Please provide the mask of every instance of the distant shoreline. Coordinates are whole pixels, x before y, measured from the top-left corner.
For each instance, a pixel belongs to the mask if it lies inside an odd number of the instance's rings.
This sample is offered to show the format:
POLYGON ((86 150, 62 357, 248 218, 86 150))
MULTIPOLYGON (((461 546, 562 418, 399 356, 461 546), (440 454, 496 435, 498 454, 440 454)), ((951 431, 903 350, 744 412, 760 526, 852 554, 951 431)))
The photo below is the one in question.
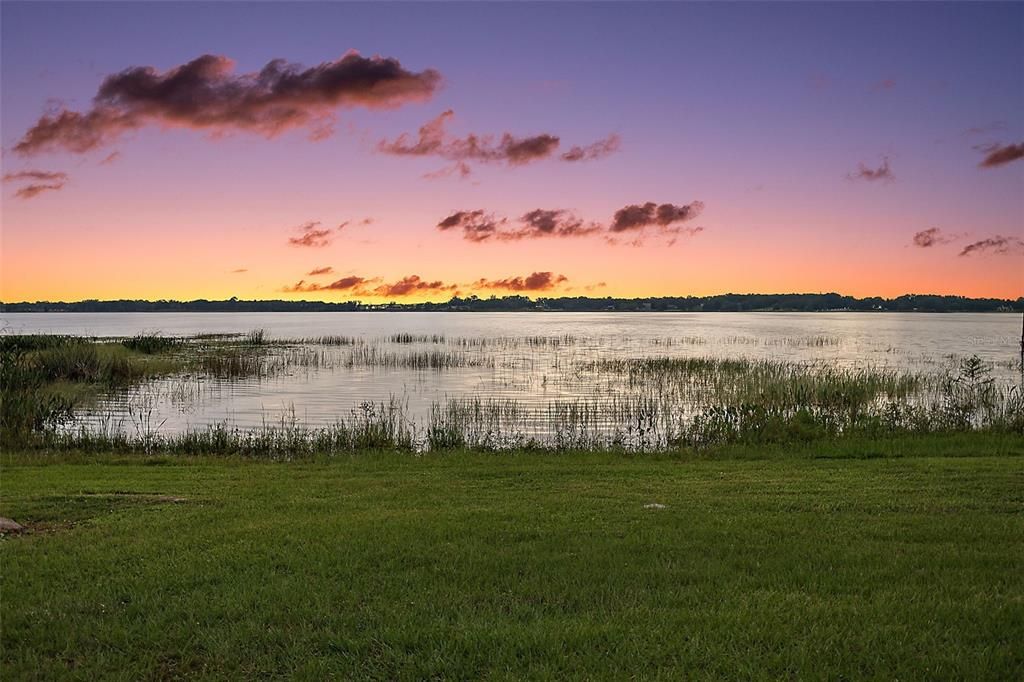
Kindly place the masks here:
POLYGON ((342 302, 232 299, 179 301, 171 300, 88 300, 72 302, 51 301, 0 303, 1 313, 278 313, 289 312, 636 312, 862 312, 935 313, 1024 312, 1024 298, 1008 299, 909 294, 890 299, 879 297, 858 298, 830 293, 826 294, 727 294, 699 297, 598 298, 580 297, 543 298, 531 299, 525 296, 497 298, 456 297, 446 302, 369 304, 353 301, 342 302))

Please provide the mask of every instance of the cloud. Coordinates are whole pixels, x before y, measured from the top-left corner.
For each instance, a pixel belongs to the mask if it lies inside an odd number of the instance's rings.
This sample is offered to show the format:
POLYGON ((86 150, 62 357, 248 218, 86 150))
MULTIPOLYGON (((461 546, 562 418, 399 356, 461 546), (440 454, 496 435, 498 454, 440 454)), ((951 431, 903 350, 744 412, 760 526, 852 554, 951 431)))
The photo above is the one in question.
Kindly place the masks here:
POLYGON ((307 276, 316 276, 329 274, 333 274, 333 269, 330 265, 325 267, 319 267, 314 269, 307 273, 307 276))
POLYGON ((402 297, 427 293, 457 292, 458 286, 451 284, 438 280, 434 281, 423 280, 419 275, 409 275, 393 282, 382 282, 381 278, 368 278, 352 275, 324 284, 309 282, 304 279, 282 289, 285 293, 336 292, 344 292, 351 296, 370 297, 402 297))
POLYGON ((603 230, 601 225, 594 223, 587 224, 568 211, 559 209, 550 210, 542 209, 536 209, 523 215, 519 219, 520 227, 500 237, 513 240, 551 236, 556 237, 568 237, 585 236, 603 230))
POLYGON ((339 231, 341 231, 347 227, 352 226, 364 226, 372 224, 374 222, 374 218, 368 217, 357 221, 347 220, 342 222, 335 228, 339 231))
MULTIPOLYGON (((303 279, 292 285, 283 287, 282 291, 288 293, 343 292, 347 295, 357 297, 397 298, 420 295, 441 294, 459 295, 460 288, 475 290, 497 290, 517 292, 535 292, 552 290, 569 281, 566 276, 548 271, 540 271, 524 276, 517 276, 498 279, 480 278, 470 283, 461 285, 440 280, 428 280, 416 275, 408 275, 391 282, 385 282, 379 277, 369 278, 353 275, 325 284, 321 284, 303 279)), ((587 288, 605 287, 602 282, 587 288)))
POLYGON ((245 268, 238 268, 233 270, 232 271, 231 269, 230 274, 240 274, 247 273, 249 269, 245 268))
POLYGON ((325 247, 331 243, 332 230, 320 227, 320 221, 309 221, 295 228, 301 236, 288 238, 289 244, 294 246, 318 248, 325 247))
POLYGON ((15 193, 15 196, 22 199, 29 199, 48 191, 56 191, 64 188, 64 183, 52 183, 50 184, 31 184, 18 189, 15 193))
POLYGON ((62 108, 41 117, 13 148, 24 156, 48 150, 62 150, 81 154, 111 143, 126 132, 150 125, 207 130, 216 135, 244 131, 270 138, 290 129, 307 128, 316 140, 330 135, 335 110, 343 107, 392 108, 429 99, 440 85, 441 75, 432 69, 416 72, 405 69, 397 59, 380 57, 365 58, 352 50, 337 60, 306 68, 275 58, 257 72, 236 74, 234 61, 224 56, 207 54, 163 72, 149 66, 133 67, 104 78, 88 111, 78 112, 62 108))
POLYGON ((471 167, 464 161, 459 161, 438 170, 425 173, 422 177, 425 179, 439 179, 457 175, 461 179, 466 179, 471 175, 472 171, 471 167))
POLYGON ((913 244, 918 247, 927 248, 937 245, 950 243, 961 237, 961 235, 952 235, 944 233, 940 228, 933 227, 915 233, 912 239, 913 244))
MULTIPOLYGON (((455 165, 427 174, 429 178, 447 177, 458 173, 460 177, 466 177, 471 173, 467 162, 491 163, 502 163, 511 166, 517 166, 552 157, 556 153, 561 141, 559 136, 547 133, 521 137, 506 132, 499 136, 471 134, 461 138, 450 135, 445 128, 454 117, 454 111, 449 109, 443 112, 420 127, 415 137, 407 133, 403 133, 393 140, 381 140, 378 144, 378 149, 381 153, 402 156, 436 157, 455 162, 455 165)), ((567 161, 577 161, 603 158, 618 149, 620 141, 618 135, 613 135, 585 147, 575 146, 560 157, 567 161)))
POLYGON ((484 289, 494 289, 520 292, 525 291, 545 291, 553 289, 559 285, 569 280, 565 275, 557 275, 549 271, 535 272, 525 277, 519 276, 496 280, 480 279, 473 284, 473 288, 484 289))
POLYGON ((31 181, 48 182, 66 182, 69 176, 63 172, 54 172, 35 170, 28 170, 9 173, 3 175, 3 182, 11 182, 27 180, 31 181))
POLYGON ((888 157, 883 157, 882 165, 875 169, 869 168, 863 163, 859 163, 857 172, 847 173, 847 178, 852 180, 881 181, 890 182, 896 179, 892 172, 888 157))
POLYGON ((619 150, 621 143, 620 135, 612 134, 606 138, 598 141, 586 146, 574 146, 560 156, 562 160, 572 162, 590 160, 595 160, 607 157, 619 150))
POLYGON ((507 219, 499 219, 481 210, 474 210, 470 211, 459 211, 450 215, 438 223, 436 227, 442 231, 457 229, 462 231, 464 239, 474 242, 482 242, 494 237, 507 222, 507 219))
POLYGON ((56 172, 36 170, 27 170, 3 174, 3 182, 30 182, 16 190, 15 197, 22 199, 29 199, 45 192, 61 190, 70 179, 65 172, 56 172))
POLYGON ((113 163, 120 158, 122 152, 114 151, 109 154, 101 160, 99 161, 97 165, 109 165, 113 163))
POLYGON ((703 210, 704 206, 703 202, 697 201, 685 205, 659 204, 652 202, 641 204, 628 205, 615 212, 609 231, 615 233, 637 230, 641 230, 649 226, 657 226, 663 229, 667 229, 677 223, 688 221, 698 216, 703 210))
POLYGON ((535 209, 523 215, 514 223, 505 218, 499 218, 481 209, 454 212, 436 225, 440 231, 461 230, 464 239, 471 242, 498 241, 513 241, 549 237, 572 238, 604 233, 613 244, 615 235, 629 232, 636 235, 637 244, 642 243, 643 234, 648 227, 655 227, 657 233, 676 237, 682 234, 696 234, 704 229, 700 227, 684 227, 680 224, 696 218, 704 208, 703 202, 696 201, 684 205, 648 203, 629 205, 616 211, 608 227, 596 222, 586 222, 571 212, 563 209, 535 209))
POLYGON ((968 256, 974 254, 999 254, 1024 253, 1024 240, 1017 237, 997 235, 992 237, 973 242, 964 247, 958 256, 968 256))
POLYGON ((1001 120, 997 120, 980 126, 970 127, 964 131, 964 135, 978 135, 1004 131, 1007 129, 1007 123, 1001 120))
POLYGON ((372 290, 375 295, 386 297, 399 297, 422 293, 434 293, 457 290, 457 286, 453 284, 447 284, 441 281, 427 281, 422 279, 417 275, 410 275, 390 284, 383 284, 372 290))
POLYGON ((1024 158, 1024 143, 1016 144, 1002 145, 995 143, 993 144, 980 146, 976 148, 986 153, 985 158, 979 163, 979 167, 986 168, 992 168, 1002 166, 1017 160, 1024 158))
POLYGON ((363 286, 380 280, 372 279, 368 279, 357 276, 348 276, 326 284, 311 283, 304 280, 299 280, 296 284, 284 287, 283 291, 287 293, 300 293, 322 291, 349 291, 357 294, 361 292, 363 286))
POLYGON ((896 87, 896 82, 892 79, 884 79, 880 81, 873 84, 870 88, 871 92, 880 92, 892 90, 896 87))

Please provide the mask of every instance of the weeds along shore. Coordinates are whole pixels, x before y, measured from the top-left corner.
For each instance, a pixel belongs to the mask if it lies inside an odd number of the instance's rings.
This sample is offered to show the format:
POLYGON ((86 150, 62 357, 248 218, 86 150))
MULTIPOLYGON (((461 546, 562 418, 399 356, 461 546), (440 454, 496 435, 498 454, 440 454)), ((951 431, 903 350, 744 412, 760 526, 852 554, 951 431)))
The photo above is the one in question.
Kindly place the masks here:
MULTIPOLYGON (((98 451, 133 451, 282 458, 383 449, 416 452, 461 449, 512 451, 620 450, 629 452, 696 451, 731 445, 767 445, 930 434, 984 432, 1024 435, 1024 394, 1020 385, 994 378, 991 364, 975 356, 961 359, 940 371, 912 371, 889 367, 843 367, 832 364, 700 355, 668 356, 658 349, 678 343, 700 350, 705 344, 697 337, 647 340, 653 356, 622 358, 595 357, 590 340, 567 336, 475 339, 437 335, 396 334, 378 339, 334 336, 274 341, 257 329, 247 334, 175 338, 149 334, 113 340, 47 335, 0 336, 0 376, 3 388, 0 431, 5 447, 98 451), (449 397, 431 402, 428 410, 414 413, 402 397, 341 406, 332 424, 308 425, 290 414, 248 429, 223 423, 176 433, 164 433, 160 419, 144 404, 130 405, 121 417, 83 423, 78 416, 102 396, 134 388, 144 393, 154 380, 181 377, 223 382, 261 380, 285 373, 354 370, 435 373, 467 371, 523 373, 537 348, 550 355, 550 372, 542 376, 543 387, 584 388, 587 396, 557 394, 541 403, 506 397, 449 397)), ((788 341, 814 347, 837 343, 828 336, 788 341)), ((184 388, 178 401, 192 399, 184 388)))

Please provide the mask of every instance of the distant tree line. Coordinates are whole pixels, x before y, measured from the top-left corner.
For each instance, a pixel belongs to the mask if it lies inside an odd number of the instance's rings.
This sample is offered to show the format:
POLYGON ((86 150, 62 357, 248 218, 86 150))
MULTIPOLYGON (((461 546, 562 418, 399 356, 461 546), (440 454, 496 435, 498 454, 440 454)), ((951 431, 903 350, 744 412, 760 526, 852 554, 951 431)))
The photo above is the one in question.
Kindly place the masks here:
POLYGON ((1024 311, 1024 297, 1005 299, 909 294, 890 299, 879 297, 859 298, 832 293, 819 294, 727 294, 698 297, 597 298, 589 297, 531 298, 519 295, 500 297, 454 297, 447 302, 367 304, 356 301, 337 302, 274 300, 212 300, 200 299, 189 301, 163 300, 86 300, 74 302, 21 302, 0 304, 4 312, 323 312, 350 311, 450 311, 493 312, 551 311, 556 312, 813 312, 836 311, 923 312, 993 312, 1024 311))

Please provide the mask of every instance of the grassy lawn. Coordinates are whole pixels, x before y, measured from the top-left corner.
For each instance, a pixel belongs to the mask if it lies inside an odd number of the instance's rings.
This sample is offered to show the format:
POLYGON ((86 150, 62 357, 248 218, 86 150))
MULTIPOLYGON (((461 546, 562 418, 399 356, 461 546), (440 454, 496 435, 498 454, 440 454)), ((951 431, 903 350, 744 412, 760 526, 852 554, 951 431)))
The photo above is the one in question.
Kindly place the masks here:
POLYGON ((1024 675, 1024 463, 1018 442, 1009 455, 954 457, 681 459, 611 455, 368 455, 326 462, 284 463, 98 457, 72 463, 8 455, 2 470, 0 514, 30 525, 32 532, 0 540, 4 680, 74 678, 166 679, 181 676, 413 679, 422 678, 742 678, 1021 679, 1024 675))

